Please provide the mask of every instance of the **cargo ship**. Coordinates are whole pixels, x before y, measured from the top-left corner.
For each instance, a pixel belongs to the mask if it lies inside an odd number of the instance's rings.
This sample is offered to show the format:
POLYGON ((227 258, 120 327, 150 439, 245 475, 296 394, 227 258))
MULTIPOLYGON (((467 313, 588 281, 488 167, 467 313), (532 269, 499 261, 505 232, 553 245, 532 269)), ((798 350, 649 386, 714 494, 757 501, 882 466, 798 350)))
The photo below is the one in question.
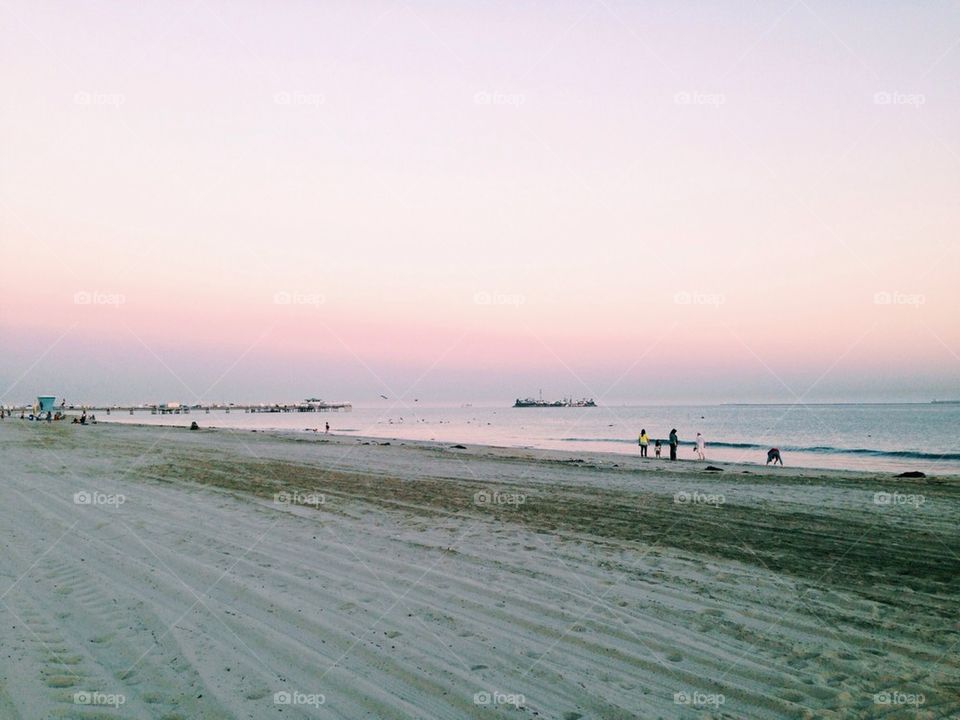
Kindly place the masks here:
POLYGON ((597 407, 596 403, 592 398, 576 400, 572 398, 565 398, 561 400, 553 401, 543 401, 541 389, 539 399, 529 398, 524 399, 516 398, 513 408, 521 408, 538 407, 542 408, 575 407, 597 407))

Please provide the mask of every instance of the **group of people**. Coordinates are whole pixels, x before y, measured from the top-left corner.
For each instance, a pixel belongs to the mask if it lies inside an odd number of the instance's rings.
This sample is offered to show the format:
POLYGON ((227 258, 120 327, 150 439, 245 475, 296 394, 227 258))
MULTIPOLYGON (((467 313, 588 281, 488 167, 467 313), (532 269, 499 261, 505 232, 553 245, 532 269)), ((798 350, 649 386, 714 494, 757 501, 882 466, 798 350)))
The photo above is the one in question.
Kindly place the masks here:
MULTIPOLYGON (((677 458, 677 452, 679 444, 679 438, 676 428, 670 430, 667 442, 669 447, 670 460, 675 461, 677 458)), ((650 438, 645 429, 641 429, 638 442, 640 449, 640 455, 643 459, 648 457, 648 450, 650 443, 650 438)), ((705 442, 702 434, 698 432, 696 437, 695 450, 700 460, 705 460, 705 442)), ((654 439, 654 446, 655 456, 657 459, 661 458, 662 448, 662 443, 660 439, 654 439)))
MULTIPOLYGON (((668 443, 671 462, 676 460, 679 441, 676 427, 669 432, 668 443)), ((705 461, 705 440, 701 432, 697 432, 695 440, 694 449, 699 461, 705 461)), ((646 430, 642 428, 638 441, 641 458, 647 458, 650 439, 646 430)), ((770 448, 767 453, 767 466, 771 463, 784 465, 779 448, 770 448)), ((655 458, 660 459, 662 451, 662 444, 660 439, 654 439, 655 458)))
MULTIPOLYGON (((44 413, 39 410, 27 414, 25 410, 21 410, 19 418, 21 420, 54 422, 68 419, 67 413, 62 410, 52 411, 48 410, 44 413)), ((79 424, 84 425, 97 423, 96 414, 91 414, 89 418, 85 409, 79 417, 73 415, 71 424, 79 424)), ((12 411, 0 408, 0 420, 12 416, 12 411)))

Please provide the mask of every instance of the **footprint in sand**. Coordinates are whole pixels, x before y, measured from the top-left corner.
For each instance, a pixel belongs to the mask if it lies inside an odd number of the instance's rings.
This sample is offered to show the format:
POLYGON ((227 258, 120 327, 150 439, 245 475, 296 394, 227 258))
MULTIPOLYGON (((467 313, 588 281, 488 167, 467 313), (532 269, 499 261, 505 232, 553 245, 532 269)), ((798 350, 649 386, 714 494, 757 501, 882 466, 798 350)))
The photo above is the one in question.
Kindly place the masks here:
POLYGON ((401 635, 402 634, 398 631, 394 630, 389 630, 391 631, 385 631, 384 633, 388 638, 393 639, 401 635))
POLYGON ((261 687, 252 689, 245 694, 244 697, 249 700, 258 700, 270 694, 270 690, 265 687, 261 687))
POLYGON ((805 698, 804 694, 795 690, 784 690, 779 693, 779 697, 789 702, 796 703, 802 703, 805 698))
POLYGON ((80 655, 52 655, 45 661, 53 664, 57 664, 67 666, 73 666, 81 664, 83 659, 80 655))
POLYGON ((672 662, 681 662, 683 659, 683 655, 677 652, 672 652, 667 655, 667 659, 672 662))
POLYGON ((66 675, 52 675, 46 679, 46 686, 52 688, 66 688, 73 687, 76 683, 79 677, 66 675))

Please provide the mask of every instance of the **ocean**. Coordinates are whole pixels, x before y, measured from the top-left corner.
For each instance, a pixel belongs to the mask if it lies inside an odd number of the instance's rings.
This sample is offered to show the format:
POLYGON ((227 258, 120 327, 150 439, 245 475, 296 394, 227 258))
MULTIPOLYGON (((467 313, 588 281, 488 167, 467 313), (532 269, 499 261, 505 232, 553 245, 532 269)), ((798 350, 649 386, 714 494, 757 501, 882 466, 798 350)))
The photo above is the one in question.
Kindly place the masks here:
POLYGON ((357 406, 350 412, 308 413, 253 413, 192 410, 190 414, 164 415, 113 413, 102 420, 180 425, 196 421, 202 426, 247 429, 322 430, 328 421, 332 432, 388 439, 406 439, 503 446, 638 454, 637 437, 642 428, 651 436, 650 457, 656 437, 665 442, 671 428, 676 428, 681 441, 680 460, 695 459, 692 443, 698 431, 705 436, 707 461, 765 463, 767 449, 778 446, 787 465, 892 472, 918 470, 929 473, 960 473, 960 404, 831 404, 652 406, 605 404, 595 408, 512 408, 508 402, 501 405, 447 406, 406 403, 401 406, 388 402, 357 406))

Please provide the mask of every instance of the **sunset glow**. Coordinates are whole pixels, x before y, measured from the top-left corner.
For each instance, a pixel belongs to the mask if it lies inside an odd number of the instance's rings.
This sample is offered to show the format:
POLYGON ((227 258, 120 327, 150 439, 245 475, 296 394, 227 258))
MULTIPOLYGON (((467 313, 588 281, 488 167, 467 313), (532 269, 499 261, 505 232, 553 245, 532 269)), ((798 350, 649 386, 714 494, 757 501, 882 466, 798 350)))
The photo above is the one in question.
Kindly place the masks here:
POLYGON ((223 372, 222 392, 244 397, 308 392, 376 398, 386 377, 440 400, 508 398, 537 384, 653 401, 775 399, 917 399, 956 394, 960 347, 957 286, 958 98, 957 8, 877 8, 871 25, 857 23, 855 5, 691 8, 569 3, 546 7, 364 3, 292 6, 265 19, 260 3, 152 7, 15 3, 5 9, 2 49, 2 286, 0 290, 4 376, 29 375, 8 400, 54 382, 72 397, 104 393, 93 367, 115 365, 114 391, 125 399, 179 392, 184 381, 199 392, 223 372))

